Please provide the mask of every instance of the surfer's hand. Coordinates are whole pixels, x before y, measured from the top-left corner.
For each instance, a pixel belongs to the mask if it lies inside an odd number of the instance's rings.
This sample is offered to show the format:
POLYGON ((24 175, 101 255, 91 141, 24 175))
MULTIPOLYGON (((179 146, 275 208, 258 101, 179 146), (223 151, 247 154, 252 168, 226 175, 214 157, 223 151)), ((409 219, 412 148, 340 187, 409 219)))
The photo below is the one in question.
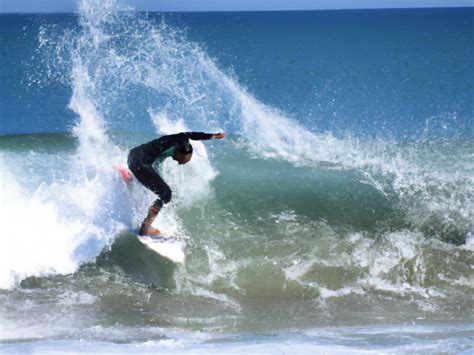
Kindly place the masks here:
POLYGON ((213 134, 213 137, 211 138, 216 139, 221 139, 225 137, 225 134, 223 133, 216 133, 218 134, 213 134))

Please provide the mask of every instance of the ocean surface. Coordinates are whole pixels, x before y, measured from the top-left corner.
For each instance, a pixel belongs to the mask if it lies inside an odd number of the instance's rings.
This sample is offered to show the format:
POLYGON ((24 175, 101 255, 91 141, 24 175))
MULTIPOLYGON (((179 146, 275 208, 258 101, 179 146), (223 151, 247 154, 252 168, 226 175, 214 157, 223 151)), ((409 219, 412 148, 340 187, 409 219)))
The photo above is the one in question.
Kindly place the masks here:
POLYGON ((140 13, 117 1, 81 0, 77 14, 0 14, 0 353, 44 352, 209 353, 472 353, 474 349, 474 135, 473 124, 474 8, 441 9, 202 13, 140 13), (186 167, 166 160, 160 171, 173 190, 173 201, 162 210, 155 225, 164 231, 188 236, 185 265, 176 265, 145 248, 130 231, 139 225, 155 196, 135 181, 129 186, 120 179, 114 166, 125 165, 128 149, 162 135, 183 131, 227 132, 225 140, 194 143, 195 155, 186 167))

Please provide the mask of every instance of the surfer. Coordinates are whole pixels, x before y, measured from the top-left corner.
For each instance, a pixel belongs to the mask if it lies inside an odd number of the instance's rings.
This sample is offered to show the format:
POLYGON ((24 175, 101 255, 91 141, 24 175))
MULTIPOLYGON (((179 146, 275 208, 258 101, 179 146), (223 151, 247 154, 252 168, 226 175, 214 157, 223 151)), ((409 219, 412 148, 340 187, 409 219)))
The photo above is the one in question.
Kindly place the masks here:
POLYGON ((172 193, 170 188, 153 167, 153 163, 160 163, 166 158, 171 157, 181 165, 189 162, 192 158, 193 148, 189 140, 198 140, 221 139, 225 137, 224 133, 211 134, 199 132, 187 132, 163 136, 159 138, 131 149, 128 156, 128 164, 129 168, 138 181, 158 196, 148 211, 148 215, 144 220, 139 231, 139 235, 159 235, 161 231, 151 226, 163 205, 171 201, 172 193))

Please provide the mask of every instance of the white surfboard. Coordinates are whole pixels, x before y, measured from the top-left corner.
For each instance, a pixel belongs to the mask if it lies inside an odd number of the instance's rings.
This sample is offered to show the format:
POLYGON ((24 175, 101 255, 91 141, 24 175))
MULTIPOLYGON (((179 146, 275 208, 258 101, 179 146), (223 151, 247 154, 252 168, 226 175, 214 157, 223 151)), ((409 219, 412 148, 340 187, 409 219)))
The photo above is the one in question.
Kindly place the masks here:
POLYGON ((184 248, 185 250, 186 244, 184 238, 177 236, 168 236, 164 235, 156 236, 141 236, 137 235, 138 240, 147 247, 162 256, 176 263, 184 263, 185 259, 184 248))

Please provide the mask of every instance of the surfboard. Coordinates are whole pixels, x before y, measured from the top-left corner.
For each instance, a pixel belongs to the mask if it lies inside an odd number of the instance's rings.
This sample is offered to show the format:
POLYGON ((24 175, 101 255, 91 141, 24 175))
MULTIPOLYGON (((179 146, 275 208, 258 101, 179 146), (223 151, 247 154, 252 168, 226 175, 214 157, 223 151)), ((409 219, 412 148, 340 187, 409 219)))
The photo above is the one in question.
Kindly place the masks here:
POLYGON ((186 246, 186 242, 184 238, 175 235, 171 236, 162 235, 158 236, 144 236, 136 235, 139 241, 151 250, 164 257, 176 263, 184 263, 185 257, 184 250, 186 246))

